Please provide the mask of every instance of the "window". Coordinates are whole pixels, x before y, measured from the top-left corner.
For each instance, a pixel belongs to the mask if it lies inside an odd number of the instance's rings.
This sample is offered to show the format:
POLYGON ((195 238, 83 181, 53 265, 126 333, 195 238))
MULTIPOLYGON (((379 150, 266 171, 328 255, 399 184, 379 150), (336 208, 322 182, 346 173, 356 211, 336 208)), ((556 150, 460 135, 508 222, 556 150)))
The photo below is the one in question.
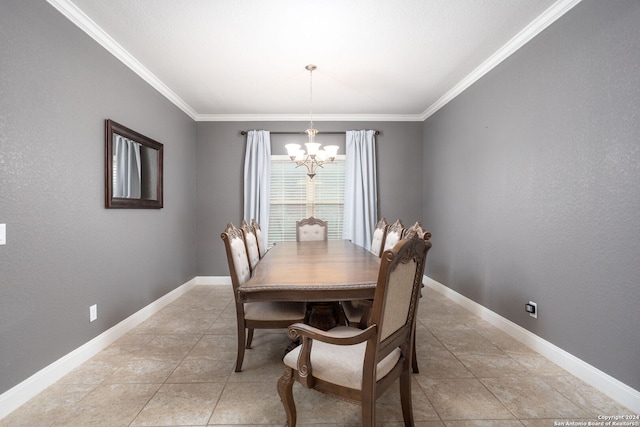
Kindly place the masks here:
POLYGON ((305 167, 296 167, 287 155, 272 155, 271 160, 270 213, 268 242, 291 241, 296 241, 296 221, 312 216, 323 220, 328 221, 328 239, 333 240, 342 239, 343 210, 344 203, 345 155, 338 155, 333 163, 326 164, 324 168, 319 168, 315 177, 311 179, 307 176, 305 167))

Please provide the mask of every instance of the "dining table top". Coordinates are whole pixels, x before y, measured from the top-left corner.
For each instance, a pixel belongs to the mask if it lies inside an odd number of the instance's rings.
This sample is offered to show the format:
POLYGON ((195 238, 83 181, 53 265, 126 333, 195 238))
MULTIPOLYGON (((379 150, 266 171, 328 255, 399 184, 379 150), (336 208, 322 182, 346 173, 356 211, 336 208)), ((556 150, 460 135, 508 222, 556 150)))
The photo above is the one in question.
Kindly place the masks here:
POLYGON ((362 247, 347 240, 328 240, 325 241, 279 242, 269 250, 256 266, 250 279, 236 289, 239 302, 269 301, 335 301, 365 299, 373 298, 378 277, 380 262, 379 257, 362 247))

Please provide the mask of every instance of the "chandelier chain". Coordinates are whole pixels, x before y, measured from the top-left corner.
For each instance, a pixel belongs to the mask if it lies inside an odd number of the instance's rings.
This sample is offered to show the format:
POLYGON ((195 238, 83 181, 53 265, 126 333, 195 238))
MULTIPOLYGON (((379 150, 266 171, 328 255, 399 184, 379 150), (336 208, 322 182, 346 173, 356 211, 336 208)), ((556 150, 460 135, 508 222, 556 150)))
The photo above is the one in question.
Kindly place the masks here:
POLYGON ((312 75, 314 67, 310 67, 309 71, 310 71, 309 77, 310 79, 310 95, 309 99, 310 99, 309 103, 310 121, 310 128, 313 128, 313 113, 312 109, 313 103, 313 82, 312 75))

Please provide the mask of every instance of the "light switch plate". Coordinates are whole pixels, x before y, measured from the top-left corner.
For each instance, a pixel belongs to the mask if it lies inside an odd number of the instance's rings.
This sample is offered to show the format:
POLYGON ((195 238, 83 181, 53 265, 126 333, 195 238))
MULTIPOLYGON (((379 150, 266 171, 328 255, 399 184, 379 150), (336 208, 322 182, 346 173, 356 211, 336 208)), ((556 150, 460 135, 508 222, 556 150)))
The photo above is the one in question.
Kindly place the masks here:
POLYGON ((6 224, 0 224, 0 245, 6 245, 6 224))

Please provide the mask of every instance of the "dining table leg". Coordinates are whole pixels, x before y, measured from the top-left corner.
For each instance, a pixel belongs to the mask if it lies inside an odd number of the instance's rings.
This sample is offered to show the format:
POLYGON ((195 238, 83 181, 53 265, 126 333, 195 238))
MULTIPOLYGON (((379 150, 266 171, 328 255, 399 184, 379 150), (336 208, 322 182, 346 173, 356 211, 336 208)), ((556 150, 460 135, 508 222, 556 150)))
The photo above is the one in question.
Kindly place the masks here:
POLYGON ((305 322, 309 325, 325 331, 329 330, 339 325, 346 325, 346 320, 340 304, 336 300, 331 302, 311 302, 307 303, 307 310, 305 322))

